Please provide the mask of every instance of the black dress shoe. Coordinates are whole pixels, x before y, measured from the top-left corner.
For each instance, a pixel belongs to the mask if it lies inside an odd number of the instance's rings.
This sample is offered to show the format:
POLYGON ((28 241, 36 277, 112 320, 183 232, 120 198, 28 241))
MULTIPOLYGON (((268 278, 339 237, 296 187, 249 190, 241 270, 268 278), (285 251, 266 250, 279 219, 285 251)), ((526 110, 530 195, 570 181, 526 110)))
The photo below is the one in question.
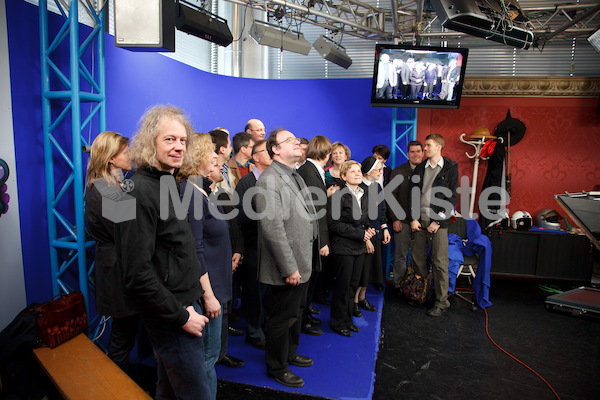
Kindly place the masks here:
POLYGON ((303 324, 301 328, 301 332, 305 334, 313 335, 317 336, 322 334, 323 333, 321 329, 308 323, 307 324, 303 324))
POLYGON ((308 357, 297 355, 297 356, 290 360, 288 360, 288 363, 295 366, 302 367, 309 367, 313 365, 314 363, 312 359, 308 357))
POLYGON ((320 314, 321 311, 315 308, 314 306, 310 305, 309 304, 308 310, 310 314, 320 314))
POLYGON ((346 337, 350 337, 353 336, 352 332, 345 328, 344 329, 340 329, 332 328, 334 332, 335 332, 339 334, 346 337))
POLYGON ((290 387, 298 388, 303 386, 304 384, 304 380, 292 372, 290 371, 289 371, 279 377, 271 376, 274 380, 283 385, 290 387))
POLYGON ((250 344, 258 349, 263 350, 265 350, 266 346, 266 340, 264 339, 252 338, 248 336, 246 338, 246 342, 250 344))
POLYGON ((354 332, 358 332, 361 330, 353 324, 349 324, 348 326, 347 324, 347 329, 350 331, 354 332))
POLYGON ((367 299, 366 298, 358 302, 359 307, 364 309, 368 311, 376 311, 376 307, 369 303, 367 299))
POLYGON ((235 357, 228 355, 230 354, 225 354, 225 355, 222 359, 217 362, 217 364, 220 364, 230 368, 239 368, 243 366, 244 366, 245 362, 242 360, 235 357))
POLYGON ((244 335, 244 331, 242 329, 238 329, 234 327, 230 326, 228 328, 229 335, 230 334, 234 336, 240 336, 244 335))
POLYGON ((352 314, 354 317, 358 317, 359 318, 363 316, 362 312, 361 312, 357 303, 354 303, 352 314))
POLYGON ((310 323, 312 325, 319 325, 323 322, 321 320, 316 318, 311 315, 309 315, 306 322, 310 323))

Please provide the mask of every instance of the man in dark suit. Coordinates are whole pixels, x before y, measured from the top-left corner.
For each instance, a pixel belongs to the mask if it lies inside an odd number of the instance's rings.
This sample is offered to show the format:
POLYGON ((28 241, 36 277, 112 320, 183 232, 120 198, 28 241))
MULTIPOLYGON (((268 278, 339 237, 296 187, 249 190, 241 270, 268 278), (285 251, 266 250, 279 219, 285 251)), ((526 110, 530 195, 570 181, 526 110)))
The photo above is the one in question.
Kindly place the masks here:
POLYGON ((314 325, 318 325, 322 322, 316 318, 312 317, 311 313, 318 313, 318 310, 314 308, 311 304, 318 286, 318 281, 322 267, 321 258, 329 255, 329 235, 326 212, 327 206, 327 197, 336 190, 336 186, 331 186, 329 191, 326 190, 325 183, 325 175, 324 168, 329 160, 332 146, 330 140, 323 136, 315 136, 309 141, 306 153, 307 160, 298 170, 311 192, 316 212, 321 214, 318 219, 319 229, 319 242, 314 242, 313 257, 313 273, 310 280, 305 309, 303 315, 302 332, 307 334, 318 335, 322 334, 322 330, 314 325))
POLYGON ((241 269, 242 277, 242 304, 247 322, 246 341, 255 347, 264 350, 266 345, 265 326, 267 318, 265 303, 267 296, 267 286, 257 281, 258 261, 257 243, 258 229, 258 223, 245 212, 245 207, 256 209, 250 196, 247 200, 245 196, 251 194, 250 189, 255 187, 260 174, 273 162, 266 149, 266 139, 264 139, 257 142, 252 148, 252 158, 254 162, 254 168, 251 172, 240 179, 235 190, 239 197, 240 202, 238 220, 241 228, 245 251, 244 263, 241 269))
POLYGON ((298 354, 297 349, 299 344, 302 316, 302 301, 306 296, 312 269, 312 259, 313 241, 318 239, 318 230, 315 210, 303 180, 294 169, 295 164, 302 155, 299 140, 290 132, 284 129, 278 129, 271 133, 267 141, 267 150, 274 162, 261 174, 256 185, 257 192, 255 200, 258 222, 258 273, 259 281, 270 286, 272 297, 272 303, 267 324, 265 357, 268 375, 281 384, 292 387, 301 387, 305 383, 300 377, 289 370, 288 364, 304 367, 313 366, 313 359, 298 354))
POLYGON ((395 178, 402 182, 391 192, 402 209, 396 211, 402 211, 405 215, 397 215, 392 208, 388 208, 394 233, 395 247, 395 254, 393 268, 394 287, 398 288, 406 272, 408 252, 409 251, 411 238, 409 201, 410 191, 410 178, 416 166, 421 163, 423 155, 423 147, 421 142, 417 141, 412 141, 407 145, 408 162, 397 167, 391 172, 390 182, 394 182, 395 178))

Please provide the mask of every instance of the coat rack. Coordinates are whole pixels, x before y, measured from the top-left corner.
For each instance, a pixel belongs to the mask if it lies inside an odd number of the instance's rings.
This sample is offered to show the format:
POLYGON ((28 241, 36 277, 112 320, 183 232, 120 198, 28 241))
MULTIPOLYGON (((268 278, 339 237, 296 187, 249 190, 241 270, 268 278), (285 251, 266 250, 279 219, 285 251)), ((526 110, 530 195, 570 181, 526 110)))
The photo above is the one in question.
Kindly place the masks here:
POLYGON ((480 159, 486 160, 490 157, 480 157, 482 148, 486 141, 498 139, 495 136, 491 135, 488 129, 480 127, 476 129, 474 134, 469 137, 470 140, 465 140, 466 133, 462 133, 460 137, 460 141, 473 147, 475 152, 472 156, 465 151, 465 155, 469 158, 474 160, 474 165, 470 201, 468 218, 473 218, 474 207, 478 176, 478 168, 480 159))

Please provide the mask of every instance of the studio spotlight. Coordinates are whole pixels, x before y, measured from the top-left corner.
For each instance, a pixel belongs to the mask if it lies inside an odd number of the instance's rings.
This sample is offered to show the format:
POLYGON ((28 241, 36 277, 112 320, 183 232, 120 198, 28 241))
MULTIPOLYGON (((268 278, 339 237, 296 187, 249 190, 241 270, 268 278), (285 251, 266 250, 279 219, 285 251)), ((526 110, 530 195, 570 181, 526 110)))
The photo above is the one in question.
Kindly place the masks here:
POLYGON ((200 38, 207 40, 221 46, 226 47, 233 42, 233 37, 226 20, 218 16, 185 1, 181 0, 179 3, 175 26, 179 30, 200 38))
POLYGON ((313 46, 323 58, 346 69, 352 64, 352 59, 347 55, 344 47, 338 44, 331 39, 322 35, 318 39, 314 41, 313 46))
POLYGON ((250 36, 259 44, 289 51, 306 55, 308 55, 311 48, 311 44, 304 37, 303 33, 290 30, 282 30, 276 25, 261 21, 257 21, 255 20, 250 30, 250 36))

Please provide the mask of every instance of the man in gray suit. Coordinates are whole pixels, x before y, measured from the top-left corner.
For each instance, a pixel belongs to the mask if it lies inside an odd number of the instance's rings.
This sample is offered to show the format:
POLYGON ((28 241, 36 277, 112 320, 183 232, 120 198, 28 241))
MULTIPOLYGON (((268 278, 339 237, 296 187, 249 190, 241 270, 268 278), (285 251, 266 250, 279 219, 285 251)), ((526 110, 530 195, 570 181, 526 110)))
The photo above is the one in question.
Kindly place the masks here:
POLYGON ((271 286, 272 304, 267 324, 266 341, 266 355, 267 373, 279 383, 292 387, 302 387, 305 381, 288 369, 288 364, 304 367, 313 366, 313 359, 297 354, 302 320, 302 300, 306 296, 312 269, 313 241, 317 239, 318 231, 314 208, 309 194, 300 192, 307 187, 299 174, 294 171, 295 164, 302 155, 299 140, 290 132, 284 129, 279 129, 271 133, 267 141, 267 151, 274 161, 260 176, 256 185, 259 192, 256 196, 255 201, 258 218, 258 281, 271 286))

